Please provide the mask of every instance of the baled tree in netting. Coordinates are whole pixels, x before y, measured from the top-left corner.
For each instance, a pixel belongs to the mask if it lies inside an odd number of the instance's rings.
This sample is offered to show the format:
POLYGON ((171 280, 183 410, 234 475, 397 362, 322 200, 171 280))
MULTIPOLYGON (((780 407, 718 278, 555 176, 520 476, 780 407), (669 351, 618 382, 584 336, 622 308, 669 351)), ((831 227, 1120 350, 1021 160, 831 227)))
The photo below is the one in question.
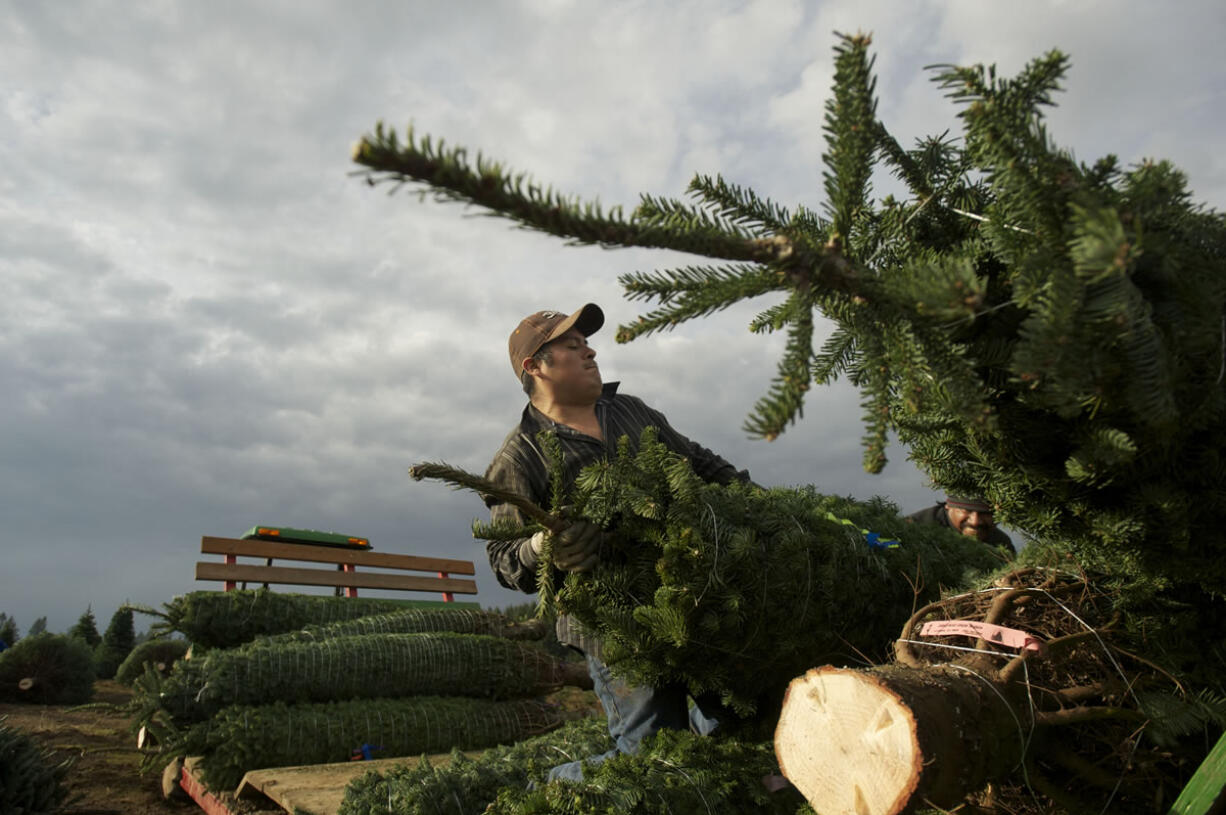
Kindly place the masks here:
POLYGON ((373 758, 415 756, 452 750, 477 750, 518 741, 554 730, 565 720, 558 708, 539 699, 492 700, 456 697, 407 696, 396 698, 288 705, 281 702, 263 705, 232 705, 221 710, 209 720, 184 729, 156 726, 155 746, 146 751, 141 761, 144 771, 163 768, 178 756, 201 756, 199 768, 205 782, 214 788, 233 788, 250 769, 343 762, 365 757, 373 758))
MULTIPOLYGON (((1112 155, 1085 165, 1050 139, 1043 117, 1068 63, 1052 51, 1009 80, 984 67, 940 67, 935 80, 960 107, 962 138, 928 137, 905 149, 878 116, 868 36, 842 37, 835 51, 835 87, 826 108, 823 209, 785 208, 720 177, 696 176, 687 201, 646 195, 630 216, 560 195, 480 156, 471 164, 466 151, 379 127, 354 150, 371 182, 422 183, 441 198, 469 203, 575 243, 668 248, 708 258, 710 263, 622 276, 627 295, 656 305, 617 334, 624 342, 710 315, 749 297, 777 296, 750 324, 754 332, 785 332, 787 342, 774 383, 745 424, 753 435, 775 439, 799 416, 808 389, 844 377, 863 394, 866 469, 881 470, 888 433, 894 432, 935 485, 950 492, 982 494, 999 507, 1001 519, 1045 544, 1057 575, 1086 572, 1093 587, 1077 597, 1110 596, 1102 627, 1128 633, 1089 662, 1122 649, 1140 648, 1135 665, 1120 665, 1125 686, 1157 664, 1190 697, 1202 690, 1208 710, 1222 693, 1221 602, 1226 589, 1223 435, 1226 388, 1226 222, 1191 199, 1183 175, 1161 160, 1123 169, 1112 155), (873 200, 870 181, 877 166, 887 167, 906 186, 905 196, 873 200), (1176 617, 1175 632, 1203 630, 1210 647, 1189 648, 1189 639, 1151 626, 1166 609, 1176 617), (832 321, 835 330, 815 347, 818 317, 832 321)), ((1097 674, 1053 697, 1035 696, 1023 670, 942 670, 925 651, 898 670, 971 699, 976 684, 1001 690, 1010 718, 1021 704, 1075 712, 1045 719, 1045 726, 1074 728, 1078 745, 1106 720, 1128 721, 1100 738, 1119 761, 1096 775, 1091 762, 1060 761, 1064 782, 1033 776, 1053 796, 1103 785, 1100 801, 1114 795, 1105 779, 1127 771, 1132 731, 1169 732, 1181 713, 1114 694, 1115 679, 1097 674)), ((956 703, 988 769, 959 778, 938 794, 918 773, 903 781, 896 796, 861 793, 888 812, 914 806, 925 791, 948 802, 990 778, 1042 767, 1008 760, 1005 736, 956 703)), ((951 604, 935 613, 983 624, 1008 620, 1024 631, 1024 600, 994 609, 951 604)), ((897 682, 886 695, 900 701, 889 721, 925 707, 897 682)), ((848 725, 848 744, 888 722, 873 720, 869 703, 865 720, 848 725)), ((930 755, 918 746, 914 766, 932 768, 966 754, 930 755)), ((1045 571, 1036 584, 1001 585, 1000 591, 1050 592, 1045 571)), ((834 747, 815 736, 801 740, 818 760, 834 747)), ((830 787, 854 791, 862 779, 837 775, 830 787)), ((1050 660, 1071 664, 1074 654, 1054 648, 1050 660)), ((1055 615, 1078 616, 1077 607, 1061 601, 1055 615)), ((1073 683, 1077 670, 1051 673, 1073 683)))
POLYGON ((408 696, 456 696, 502 699, 543 696, 565 685, 590 688, 592 682, 580 663, 562 661, 532 645, 493 636, 449 633, 373 634, 335 638, 316 642, 292 642, 253 648, 216 649, 201 657, 177 662, 168 677, 150 669, 134 680, 133 726, 145 725, 150 717, 166 715, 178 725, 206 720, 227 706, 237 704, 298 703, 408 696))
POLYGON ((161 675, 169 674, 176 661, 185 657, 190 644, 184 639, 168 638, 155 638, 146 640, 133 648, 115 672, 114 679, 121 684, 131 686, 149 667, 161 675))
POLYGON ((307 641, 363 633, 404 633, 438 631, 465 633, 506 634, 526 638, 540 635, 533 626, 516 626, 502 616, 485 610, 462 608, 405 608, 402 600, 374 598, 349 598, 276 592, 265 589, 228 591, 198 591, 175 597, 160 610, 147 607, 133 606, 134 610, 160 618, 150 629, 155 636, 178 631, 195 645, 207 648, 229 648, 251 642, 258 638, 284 634, 286 640, 307 641))

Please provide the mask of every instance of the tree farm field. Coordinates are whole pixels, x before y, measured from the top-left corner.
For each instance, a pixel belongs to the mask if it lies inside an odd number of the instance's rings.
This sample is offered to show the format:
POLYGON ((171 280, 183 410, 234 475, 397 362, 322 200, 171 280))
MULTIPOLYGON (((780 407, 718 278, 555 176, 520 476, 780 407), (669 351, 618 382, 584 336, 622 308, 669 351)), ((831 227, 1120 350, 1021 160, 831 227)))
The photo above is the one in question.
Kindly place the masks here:
MULTIPOLYGON (((92 701, 86 705, 0 704, 0 716, 8 726, 24 731, 53 752, 58 760, 70 760, 74 762, 64 782, 69 792, 63 811, 67 815, 189 815, 202 810, 184 795, 168 800, 163 796, 161 773, 153 772, 142 775, 136 737, 129 731, 130 716, 121 709, 133 696, 132 689, 112 680, 96 680, 92 701)), ((593 715, 602 714, 594 692, 564 687, 547 698, 565 710, 593 715)), ((235 812, 244 815, 284 815, 282 808, 265 809, 230 798, 229 804, 235 812)), ((430 756, 437 766, 449 760, 449 755, 430 756)))
POLYGON ((196 805, 164 800, 159 774, 139 775, 140 756, 135 737, 128 730, 128 715, 118 710, 106 709, 105 705, 122 706, 132 695, 131 689, 111 680, 100 680, 95 683, 94 697, 89 707, 63 705, 0 704, 0 714, 9 726, 25 731, 44 746, 54 751, 58 759, 75 761, 64 782, 70 793, 65 811, 93 814, 154 815, 191 813, 196 805))

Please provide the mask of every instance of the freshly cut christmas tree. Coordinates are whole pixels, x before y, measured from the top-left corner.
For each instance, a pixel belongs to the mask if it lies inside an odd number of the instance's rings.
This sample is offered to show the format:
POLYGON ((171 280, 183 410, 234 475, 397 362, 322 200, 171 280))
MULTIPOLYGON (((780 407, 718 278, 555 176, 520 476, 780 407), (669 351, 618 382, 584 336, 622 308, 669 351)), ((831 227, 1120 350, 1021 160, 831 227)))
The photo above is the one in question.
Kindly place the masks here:
POLYGON ((906 150, 878 118, 868 36, 842 37, 836 49, 834 93, 826 108, 825 204, 821 211, 780 206, 722 178, 698 176, 689 185, 692 202, 645 196, 631 215, 560 195, 482 156, 470 163, 467 150, 379 127, 359 141, 353 155, 373 183, 422 183, 441 198, 469 203, 574 243, 669 248, 718 262, 622 277, 627 296, 659 304, 617 334, 623 342, 709 315, 741 300, 770 294, 781 298, 753 319, 751 331, 787 333, 776 381, 745 425, 752 434, 775 439, 798 415, 808 388, 845 376, 863 392, 867 469, 881 469, 888 432, 895 430, 917 464, 944 490, 988 496, 1006 523, 1039 538, 1060 541, 1086 565, 1143 580, 1194 582, 1217 596, 1226 592, 1225 480, 1226 334, 1226 228, 1222 216, 1191 203, 1183 175, 1163 161, 1121 169, 1113 155, 1086 166, 1055 145, 1042 118, 1068 62, 1058 51, 1039 58, 1012 80, 980 66, 940 69, 936 80, 962 108, 963 139, 927 138, 906 150), (911 190, 907 199, 872 201, 870 178, 882 162, 911 190), (837 325, 820 349, 813 346, 814 323, 820 314, 837 325))
MULTIPOLYGON (((626 295, 655 305, 617 335, 624 342, 710 315, 749 297, 776 296, 750 324, 753 332, 786 332, 787 342, 774 383, 745 424, 750 433, 774 440, 798 417, 808 389, 846 376, 863 394, 866 469, 881 470, 888 433, 894 432, 935 485, 950 492, 982 494, 998 507, 1001 520, 1041 542, 1057 574, 1090 575, 1081 598, 1109 593, 1114 614, 1053 636, 1103 643, 1089 663, 1065 646, 1051 650, 1046 689, 1029 679, 1039 655, 985 670, 984 636, 973 643, 971 662, 905 657, 900 665, 843 674, 805 674, 793 694, 818 704, 837 685, 828 710, 863 709, 864 716, 835 731, 819 713, 789 736, 811 754, 811 769, 794 771, 818 811, 902 812, 920 805, 924 795, 949 806, 993 779, 1016 782, 1037 811, 1153 811, 1130 757, 1165 749, 1183 721, 1212 735, 1219 726, 1226 656, 1216 635, 1197 648, 1170 647, 1194 630, 1217 632, 1226 594, 1226 327, 1226 220, 1191 200, 1182 174, 1162 160, 1122 168, 1113 156, 1082 164, 1050 138, 1043 117, 1068 63, 1054 50, 1009 79, 981 66, 939 68, 935 79, 960 108, 961 138, 921 138, 908 150, 878 116, 868 36, 841 37, 835 51, 835 87, 826 108, 825 202, 821 210, 783 207, 720 177, 695 177, 688 201, 645 196, 630 216, 555 193, 483 157, 378 127, 354 151, 372 184, 410 182, 576 243, 667 248, 711 259, 688 267, 622 276, 626 295), (892 791, 865 788, 866 741, 901 724, 914 736, 907 774, 892 791), (1129 689, 1148 667, 1175 680, 1175 691, 1145 700, 1129 689), (900 198, 872 199, 870 179, 883 164, 908 188, 900 198), (1165 608, 1177 611, 1178 624, 1134 637, 1165 608), (819 348, 813 344, 818 317, 833 321, 834 331, 819 348), (950 721, 969 742, 939 740, 950 721), (1069 725, 1046 739, 1029 740, 1026 733, 1069 725), (1133 654, 1136 665, 1115 665, 1122 648, 1133 654), (963 758, 974 771, 944 773, 963 758), (1008 739, 999 723, 1018 724, 1008 739), (1117 763, 1095 763, 1105 750, 1117 763), (1042 743, 1061 748, 1043 757, 1042 743)), ((1022 637, 1047 638, 1022 614, 1034 600, 1009 601, 996 610, 942 605, 938 613, 959 624, 1010 621, 1022 637)), ((1019 599, 1051 591, 1042 581, 997 587, 1019 599)), ((1198 757, 1170 748, 1184 762, 1151 785, 1160 792, 1198 757)), ((1076 608, 1060 600, 1050 618, 1066 623, 1076 608)))
MULTIPOLYGON (((712 696, 744 717, 773 716, 788 679, 816 664, 849 664, 887 657, 889 645, 914 607, 937 599, 942 589, 966 585, 970 579, 1004 566, 1005 557, 993 547, 939 526, 908 524, 888 502, 824 496, 811 489, 708 484, 695 474, 687 459, 657 442, 654 427, 644 431, 636 452, 624 437, 614 458, 585 467, 569 492, 556 502, 607 529, 600 563, 593 571, 562 576, 549 566, 548 548, 543 554, 538 583, 541 599, 554 611, 571 614, 602 638, 604 660, 619 673, 649 685, 682 683, 694 697, 712 696)), ((538 521, 526 527, 476 523, 474 533, 483 538, 519 538, 555 522, 546 512, 478 477, 443 465, 421 464, 411 470, 416 478, 433 477, 516 502, 538 521)), ((556 438, 543 432, 539 443, 560 462, 556 438)))

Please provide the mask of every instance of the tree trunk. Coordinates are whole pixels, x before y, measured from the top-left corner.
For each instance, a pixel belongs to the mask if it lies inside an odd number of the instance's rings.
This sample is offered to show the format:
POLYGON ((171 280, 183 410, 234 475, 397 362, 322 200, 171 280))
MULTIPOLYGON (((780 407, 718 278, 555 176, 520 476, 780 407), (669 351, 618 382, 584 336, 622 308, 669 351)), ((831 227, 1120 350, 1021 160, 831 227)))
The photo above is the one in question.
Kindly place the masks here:
POLYGON ((813 669, 790 683, 775 735, 775 751, 784 775, 799 789, 816 811, 828 815, 896 815, 920 804, 950 808, 994 778, 1003 777, 1023 759, 1023 744, 1015 690, 990 678, 995 671, 978 671, 966 666, 944 665, 915 669, 896 665, 860 670, 825 667, 813 669))

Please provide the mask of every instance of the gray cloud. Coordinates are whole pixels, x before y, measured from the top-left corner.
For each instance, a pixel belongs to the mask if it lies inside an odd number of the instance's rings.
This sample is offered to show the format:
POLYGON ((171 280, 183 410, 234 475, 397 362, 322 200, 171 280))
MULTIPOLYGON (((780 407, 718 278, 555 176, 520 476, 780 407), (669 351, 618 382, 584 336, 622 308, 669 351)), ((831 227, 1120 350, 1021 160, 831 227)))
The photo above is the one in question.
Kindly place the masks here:
MULTIPOLYGON (((931 62, 996 61, 1009 73, 1051 46, 1072 53, 1073 66, 1051 130, 1083 160, 1114 151, 1127 163, 1148 155, 1169 157, 1188 172, 1197 197, 1220 206, 1226 195, 1226 174, 1214 138, 1221 129, 1222 68, 1214 54, 1226 21, 1214 3, 1031 3, 1022 10, 977 3, 899 5, 885 2, 764 2, 580 4, 561 0, 337 6, 323 2, 172 4, 19 4, 0 20, 0 388, 0 505, 7 568, 0 576, 0 608, 24 625, 45 614, 53 631, 67 628, 88 603, 103 616, 125 599, 155 605, 189 589, 200 534, 238 534, 255 523, 281 523, 369 535, 379 550, 475 558, 483 602, 497 606, 524 598, 497 588, 467 527, 483 510, 477 498, 407 478, 409 464, 436 459, 481 471, 523 406, 502 351, 511 325, 528 311, 600 301, 613 324, 632 321, 641 308, 621 299, 617 274, 691 262, 667 253, 575 249, 458 207, 372 190, 350 175, 349 146, 378 120, 419 129, 496 158, 564 191, 631 208, 641 191, 680 196, 694 172, 718 173, 789 205, 821 206, 822 109, 830 83, 832 30, 874 32, 882 116, 903 142, 956 126, 956 115, 920 67, 931 62)), ((773 376, 781 339, 749 335, 744 327, 761 302, 620 347, 609 328, 594 338, 605 374, 664 410, 680 429, 771 483, 812 483, 825 492, 886 495, 909 509, 933 495, 899 448, 882 477, 862 473, 858 395, 843 385, 812 394, 802 422, 774 444, 749 441, 739 427, 773 376)))

